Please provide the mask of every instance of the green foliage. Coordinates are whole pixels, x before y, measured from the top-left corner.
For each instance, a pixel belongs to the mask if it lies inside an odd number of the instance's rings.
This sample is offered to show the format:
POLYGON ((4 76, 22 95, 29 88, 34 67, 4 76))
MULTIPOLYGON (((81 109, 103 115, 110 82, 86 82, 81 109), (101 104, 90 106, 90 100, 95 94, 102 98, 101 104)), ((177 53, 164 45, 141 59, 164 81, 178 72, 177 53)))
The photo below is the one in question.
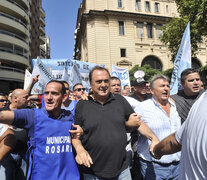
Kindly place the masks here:
POLYGON ((207 65, 203 66, 200 68, 200 70, 201 72, 206 71, 207 71, 207 65))
POLYGON ((129 69, 130 81, 132 82, 136 80, 134 77, 134 73, 139 70, 143 70, 145 73, 145 79, 146 81, 150 81, 153 76, 153 75, 158 74, 162 73, 161 72, 157 70, 152 68, 150 65, 147 64, 142 67, 138 66, 140 65, 135 65, 130 71, 129 69))
POLYGON ((173 72, 173 68, 169 68, 171 69, 168 69, 162 72, 162 74, 168 77, 170 82, 171 79, 172 73, 173 72))
POLYGON ((161 37, 160 38, 163 43, 167 45, 169 49, 172 53, 172 60, 174 60, 178 50, 182 37, 188 22, 190 21, 191 37, 192 55, 194 56, 195 55, 197 50, 198 50, 198 43, 202 42, 202 37, 203 37, 207 36, 207 0, 175 0, 176 3, 178 8, 178 12, 180 13, 180 17, 178 18, 173 18, 170 22, 170 23, 163 27, 163 33, 161 37))

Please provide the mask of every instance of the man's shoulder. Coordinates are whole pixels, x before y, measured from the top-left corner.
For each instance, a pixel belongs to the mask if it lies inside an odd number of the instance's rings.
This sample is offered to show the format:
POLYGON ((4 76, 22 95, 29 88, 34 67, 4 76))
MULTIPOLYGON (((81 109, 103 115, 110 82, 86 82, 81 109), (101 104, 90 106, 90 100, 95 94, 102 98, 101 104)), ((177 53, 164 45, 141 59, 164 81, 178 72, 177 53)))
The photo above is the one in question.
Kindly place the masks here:
POLYGON ((180 98, 185 98, 185 95, 183 90, 179 90, 177 94, 176 94, 169 96, 175 101, 180 98))

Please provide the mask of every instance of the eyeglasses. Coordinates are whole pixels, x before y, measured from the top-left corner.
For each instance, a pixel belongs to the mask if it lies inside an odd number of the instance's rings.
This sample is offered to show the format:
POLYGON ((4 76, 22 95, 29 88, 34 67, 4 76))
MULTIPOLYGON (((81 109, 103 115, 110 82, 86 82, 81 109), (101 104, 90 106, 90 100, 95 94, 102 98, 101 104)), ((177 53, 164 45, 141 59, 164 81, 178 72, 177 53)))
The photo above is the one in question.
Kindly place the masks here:
POLYGON ((7 103, 7 100, 5 99, 0 99, 0 102, 5 102, 6 101, 7 103))
POLYGON ((78 88, 73 91, 77 91, 80 92, 81 90, 85 91, 85 88, 78 88))

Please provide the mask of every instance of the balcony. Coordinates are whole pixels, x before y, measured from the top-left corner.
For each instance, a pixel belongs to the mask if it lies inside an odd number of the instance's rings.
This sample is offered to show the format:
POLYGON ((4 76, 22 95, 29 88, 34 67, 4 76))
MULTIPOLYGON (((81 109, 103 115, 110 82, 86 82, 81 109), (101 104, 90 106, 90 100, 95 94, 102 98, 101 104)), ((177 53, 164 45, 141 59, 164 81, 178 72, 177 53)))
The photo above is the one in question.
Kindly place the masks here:
POLYGON ((29 43, 23 38, 22 37, 10 32, 2 30, 0 30, 0 41, 7 43, 8 43, 22 47, 22 48, 27 50, 28 52, 29 50, 29 43))
POLYGON ((44 36, 45 34, 45 27, 41 25, 40 26, 40 32, 41 30, 40 34, 41 32, 44 36))
POLYGON ((1 25, 4 30, 5 28, 9 29, 14 32, 16 31, 19 33, 17 34, 22 34, 27 36, 27 37, 29 36, 29 32, 26 24, 21 21, 21 20, 9 15, 5 13, 0 12, 0 23, 1 21, 0 27, 1 29, 1 25))
POLYGON ((41 6, 40 9, 40 13, 43 17, 44 19, 45 17, 45 11, 41 6))
POLYGON ((21 51, 15 50, 11 48, 0 47, 0 59, 10 62, 23 64, 24 66, 29 67, 29 62, 28 53, 24 53, 21 51))
POLYGON ((43 26, 47 25, 45 23, 45 21, 44 19, 41 15, 40 17, 40 21, 43 26))
POLYGON ((4 80, 13 81, 23 82, 24 80, 24 76, 25 72, 23 70, 15 68, 10 67, 0 66, 0 80, 4 80))

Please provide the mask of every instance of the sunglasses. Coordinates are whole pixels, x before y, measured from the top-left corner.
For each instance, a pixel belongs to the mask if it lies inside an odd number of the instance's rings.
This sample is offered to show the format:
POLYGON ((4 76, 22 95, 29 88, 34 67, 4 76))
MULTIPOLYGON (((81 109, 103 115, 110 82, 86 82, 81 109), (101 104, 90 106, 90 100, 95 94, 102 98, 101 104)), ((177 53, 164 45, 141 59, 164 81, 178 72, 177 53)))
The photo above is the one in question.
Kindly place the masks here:
POLYGON ((8 100, 0 99, 0 102, 4 102, 8 100))
POLYGON ((73 91, 77 91, 80 92, 81 90, 85 91, 85 88, 78 88, 73 91))

